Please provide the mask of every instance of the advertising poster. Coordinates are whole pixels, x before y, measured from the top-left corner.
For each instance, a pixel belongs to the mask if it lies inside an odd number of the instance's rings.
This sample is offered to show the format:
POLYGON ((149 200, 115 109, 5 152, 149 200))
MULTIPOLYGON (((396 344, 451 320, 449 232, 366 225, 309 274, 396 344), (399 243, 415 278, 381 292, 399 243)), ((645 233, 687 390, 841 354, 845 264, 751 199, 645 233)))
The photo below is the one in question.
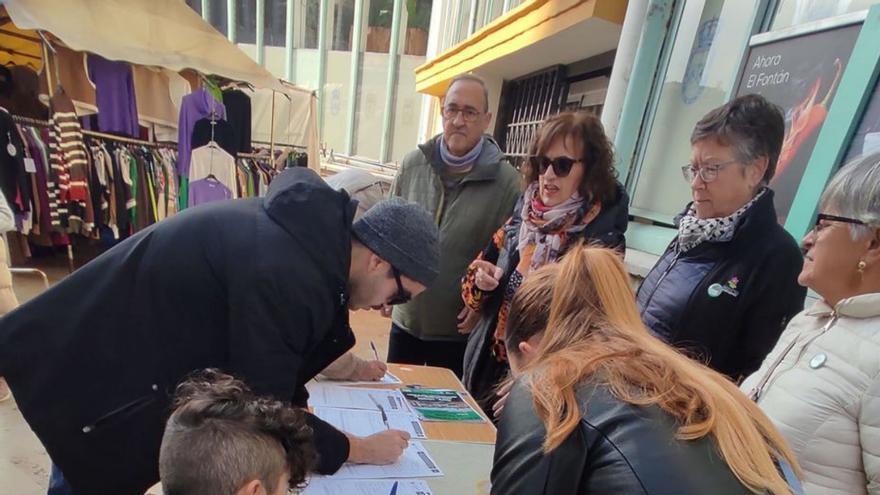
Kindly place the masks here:
POLYGON ((880 81, 879 79, 874 88, 873 93, 863 114, 860 124, 855 133, 850 144, 847 154, 841 165, 845 164, 857 157, 863 155, 880 152, 880 81))
POLYGON ((775 175, 769 186, 776 192, 775 204, 779 222, 784 224, 812 153, 854 46, 861 24, 854 24, 778 40, 750 47, 737 85, 736 96, 757 93, 781 107, 785 117, 785 136, 775 175))

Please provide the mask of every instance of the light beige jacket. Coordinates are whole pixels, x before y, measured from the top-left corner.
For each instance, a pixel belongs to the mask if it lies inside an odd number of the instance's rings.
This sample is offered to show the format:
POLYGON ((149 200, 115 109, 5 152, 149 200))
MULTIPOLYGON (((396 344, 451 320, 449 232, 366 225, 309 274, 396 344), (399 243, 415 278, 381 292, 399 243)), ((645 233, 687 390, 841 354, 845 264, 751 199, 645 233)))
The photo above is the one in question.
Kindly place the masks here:
POLYGON ((788 441, 804 471, 804 488, 807 495, 837 495, 880 494, 880 346, 880 294, 875 293, 842 300, 834 309, 821 301, 792 320, 759 370, 743 382, 742 390, 754 398, 788 441))
POLYGON ((7 249, 5 240, 0 233, 0 316, 10 312, 18 306, 18 301, 13 290, 12 281, 12 276, 8 264, 7 249))
POLYGON ((11 273, 9 269, 8 251, 3 233, 15 229, 15 220, 12 211, 1 191, 0 193, 0 316, 10 312, 18 306, 18 301, 13 290, 11 273))

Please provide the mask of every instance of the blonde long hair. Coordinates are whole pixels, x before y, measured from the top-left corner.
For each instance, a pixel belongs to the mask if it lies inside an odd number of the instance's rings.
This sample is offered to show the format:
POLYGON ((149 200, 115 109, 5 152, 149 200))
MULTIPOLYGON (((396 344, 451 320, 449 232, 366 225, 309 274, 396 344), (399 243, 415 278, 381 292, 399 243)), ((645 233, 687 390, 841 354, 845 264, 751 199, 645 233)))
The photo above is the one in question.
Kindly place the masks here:
POLYGON ((547 430, 543 448, 546 454, 558 447, 580 423, 582 412, 575 394, 579 383, 591 378, 606 386, 617 399, 639 406, 655 405, 678 421, 677 439, 688 441, 710 436, 724 460, 741 483, 756 493, 790 494, 791 490, 774 462, 778 458, 787 461, 800 476, 800 471, 793 454, 783 438, 763 412, 724 376, 685 356, 651 335, 640 319, 626 270, 618 254, 608 249, 576 246, 559 263, 546 266, 525 280, 512 301, 510 326, 538 320, 547 312, 547 300, 551 300, 547 325, 533 360, 522 370, 536 409, 547 430), (541 301, 534 297, 536 291, 545 294, 541 301))

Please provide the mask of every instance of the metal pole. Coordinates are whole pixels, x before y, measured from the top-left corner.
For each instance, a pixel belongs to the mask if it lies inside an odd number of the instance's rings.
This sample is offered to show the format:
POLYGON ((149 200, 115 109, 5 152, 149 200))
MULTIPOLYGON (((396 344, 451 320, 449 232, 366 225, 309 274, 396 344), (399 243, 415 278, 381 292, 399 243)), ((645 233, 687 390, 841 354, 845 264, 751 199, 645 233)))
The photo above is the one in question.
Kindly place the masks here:
POLYGON ((318 127, 319 141, 323 135, 324 111, 325 103, 324 93, 324 88, 326 80, 327 42, 327 32, 329 0, 320 0, 318 40, 318 85, 317 89, 318 99, 318 127))
POLYGON ((511 0, 504 0, 502 8, 502 15, 506 13, 510 10, 511 6, 511 0))
POLYGON ((236 38, 237 10, 237 4, 236 0, 227 0, 227 36, 231 43, 236 43, 236 38))
MULTIPOLYGON (((435 0, 432 5, 432 9, 429 32, 429 38, 427 48, 426 59, 430 60, 436 57, 439 52, 445 47, 444 42, 445 29, 440 28, 446 25, 446 21, 449 14, 449 1, 443 1, 435 0)), ((420 121, 418 135, 419 142, 423 142, 433 135, 435 115, 435 96, 425 94, 421 96, 421 104, 420 121)))
POLYGON ((627 86, 617 129, 628 129, 628 132, 616 132, 614 143, 618 160, 616 168, 622 180, 627 180, 634 161, 639 133, 629 131, 640 129, 649 103, 651 87, 661 56, 667 31, 671 28, 670 23, 675 4, 674 0, 650 0, 644 22, 641 37, 635 55, 630 76, 630 82, 627 86))
POLYGON ((470 5, 470 9, 468 23, 468 27, 467 36, 470 37, 476 30, 478 4, 478 0, 471 0, 470 5))
POLYGON ((494 16, 494 0, 487 0, 484 14, 483 23, 482 25, 484 26, 490 23, 494 19, 493 14, 494 16))
POLYGON ((270 129, 270 159, 274 165, 275 159, 274 151, 275 149, 274 139, 275 111, 275 103, 276 91, 272 89, 272 102, 271 106, 270 129))
POLYGON ((450 45, 454 45, 466 38, 467 38, 467 33, 465 36, 461 36, 464 19, 464 4, 463 0, 458 2, 456 2, 456 17, 454 33, 455 33, 455 37, 450 45))
POLYGON ((210 16, 210 0, 201 0, 201 10, 202 18, 210 24, 211 23, 210 16))
POLYGON ((390 159, 390 151, 392 134, 392 114, 394 107, 394 98, 396 91, 397 75, 399 67, 399 48, 401 21, 403 12, 403 0, 394 0, 393 7, 392 29, 389 56, 388 75, 386 87, 385 104, 383 120, 383 130, 380 151, 380 160, 387 163, 390 159))
POLYGON ((644 25, 649 0, 629 0, 625 18, 610 78, 608 90, 601 117, 602 122, 609 140, 613 141, 615 138, 621 114, 624 99, 632 71, 636 53, 644 25))
POLYGON ((287 0, 286 7, 286 21, 285 44, 285 78, 292 83, 294 79, 294 19, 295 4, 294 0, 287 0))
POLYGON ((355 0, 353 27, 353 33, 351 43, 351 60, 347 122, 346 147, 346 153, 350 155, 354 154, 355 146, 356 111, 358 103, 358 97, 359 93, 358 88, 360 81, 360 67, 363 53, 362 32, 364 21, 364 0, 355 0))
POLYGON ((264 51, 265 39, 264 41, 265 23, 265 0, 256 0, 256 51, 257 49, 256 60, 259 65, 264 65, 265 56, 264 51))

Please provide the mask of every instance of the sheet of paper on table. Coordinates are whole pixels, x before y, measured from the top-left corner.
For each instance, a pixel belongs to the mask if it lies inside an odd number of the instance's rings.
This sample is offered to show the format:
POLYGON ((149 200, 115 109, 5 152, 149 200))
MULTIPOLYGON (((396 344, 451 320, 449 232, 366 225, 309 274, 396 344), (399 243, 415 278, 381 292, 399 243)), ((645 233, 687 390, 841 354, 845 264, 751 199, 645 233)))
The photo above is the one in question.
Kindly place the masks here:
POLYGON ((401 457, 396 463, 388 465, 374 465, 345 463, 334 475, 326 477, 315 476, 311 479, 327 478, 337 480, 400 478, 440 477, 444 474, 439 467, 421 443, 417 441, 411 441, 401 457))
POLYGON ((317 406, 313 408, 315 415, 340 430, 349 433, 360 436, 366 436, 381 432, 389 428, 408 432, 412 438, 423 439, 427 438, 424 430, 416 414, 409 412, 387 412, 388 427, 384 424, 380 411, 348 409, 321 406, 317 406))
POLYGON ((330 478, 313 478, 306 489, 302 493, 302 495, 388 495, 395 481, 399 482, 397 495, 434 495, 424 480, 338 480, 330 478))
POLYGON ((378 411, 377 403, 382 405, 386 413, 410 411, 402 396, 398 390, 350 387, 346 387, 326 382, 310 382, 306 385, 310 396, 308 402, 309 406, 316 407, 322 406, 349 409, 362 409, 378 411))
POLYGON ((321 376, 315 377, 315 381, 325 383, 345 385, 394 385, 403 384, 402 380, 395 375, 389 372, 386 372, 382 379, 374 381, 358 381, 336 380, 320 377, 321 376))

